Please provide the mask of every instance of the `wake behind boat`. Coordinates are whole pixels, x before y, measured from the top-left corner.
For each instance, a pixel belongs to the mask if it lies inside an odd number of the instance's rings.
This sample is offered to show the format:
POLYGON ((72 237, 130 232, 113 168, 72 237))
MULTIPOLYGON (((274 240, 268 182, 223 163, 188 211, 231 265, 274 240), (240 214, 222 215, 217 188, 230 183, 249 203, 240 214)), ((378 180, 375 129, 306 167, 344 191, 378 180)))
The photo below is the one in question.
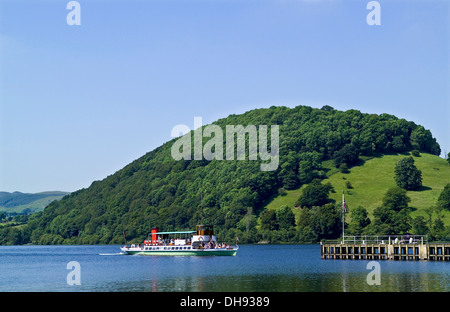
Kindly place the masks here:
POLYGON ((217 237, 214 233, 212 225, 197 225, 196 231, 161 232, 160 233, 158 228, 153 228, 151 234, 151 240, 145 240, 143 246, 141 244, 121 247, 121 250, 127 254, 132 255, 160 255, 183 256, 235 256, 240 246, 232 246, 222 243, 218 243, 217 237))

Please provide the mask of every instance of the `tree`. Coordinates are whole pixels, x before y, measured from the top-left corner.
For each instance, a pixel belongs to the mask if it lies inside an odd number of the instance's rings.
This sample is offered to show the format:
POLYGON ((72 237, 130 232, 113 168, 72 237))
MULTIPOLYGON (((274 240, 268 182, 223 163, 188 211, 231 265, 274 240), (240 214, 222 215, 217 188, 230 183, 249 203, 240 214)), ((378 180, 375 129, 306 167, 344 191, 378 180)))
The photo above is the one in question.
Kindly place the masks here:
POLYGON ((300 184, 305 184, 309 183, 315 178, 316 174, 316 173, 313 168, 312 165, 311 161, 305 160, 303 160, 299 162, 299 166, 298 173, 299 171, 298 178, 300 184))
POLYGON ((399 135, 401 136, 397 136, 393 137, 392 142, 392 149, 397 152, 401 152, 405 150, 406 150, 406 146, 403 141, 403 136, 399 135))
POLYGON ((428 234, 429 230, 427 223, 424 217, 422 216, 417 216, 416 218, 412 219, 412 226, 414 234, 419 235, 424 235, 428 234))
POLYGON ((359 158, 359 152, 357 148, 352 144, 346 144, 343 148, 338 151, 334 153, 333 157, 335 166, 338 168, 341 164, 345 163, 350 166, 355 164, 358 162, 359 158))
POLYGON ((415 149, 426 152, 428 152, 435 155, 439 155, 441 151, 439 145, 436 141, 436 139, 432 137, 430 130, 425 130, 424 126, 418 126, 411 132, 411 136, 410 138, 412 147, 415 149))
POLYGON ((334 108, 328 105, 324 105, 321 109, 322 110, 330 112, 333 112, 334 110, 334 108))
POLYGON ((286 205, 282 206, 276 210, 276 219, 278 223, 279 229, 283 229, 288 230, 295 226, 295 216, 290 207, 286 205))
POLYGON ((395 187, 388 189, 388 190, 383 198, 383 206, 393 210, 393 211, 398 212, 402 210, 403 209, 407 209, 410 201, 410 199, 407 195, 405 190, 399 187, 395 187))
POLYGON ((398 163, 395 168, 395 180, 397 185, 402 188, 406 190, 418 190, 422 185, 422 178, 421 171, 417 169, 414 164, 414 160, 412 156, 401 159, 398 163))
POLYGON ((433 216, 432 218, 435 209, 433 208, 435 207, 428 207, 424 209, 424 211, 427 217, 425 221, 426 221, 427 226, 430 231, 433 225, 433 216))
POLYGON ((373 227, 375 227, 375 232, 378 234, 384 235, 391 234, 400 234, 395 232, 393 225, 394 211, 385 206, 382 206, 375 208, 373 212, 374 218, 373 223, 373 227))
POLYGON ((298 156, 295 152, 291 151, 284 158, 283 162, 280 165, 280 171, 278 174, 278 179, 282 184, 284 188, 289 190, 294 189, 298 187, 299 181, 297 176, 298 168, 298 156))
POLYGON ((342 173, 346 174, 350 172, 346 163, 342 163, 339 167, 340 174, 341 173, 342 173))
POLYGON ((375 209, 373 213, 374 217, 374 221, 371 230, 375 230, 379 234, 399 234, 407 232, 411 228, 410 221, 411 223, 410 210, 407 204, 410 202, 410 198, 406 195, 406 191, 398 187, 395 187, 388 190, 384 196, 382 206, 375 209))
POLYGON ((450 183, 446 183, 448 184, 445 186, 438 199, 438 206, 446 210, 450 210, 450 183))
POLYGON ((260 217, 261 225, 260 229, 263 231, 267 230, 269 231, 278 230, 278 224, 276 218, 276 211, 275 211, 271 209, 266 209, 261 213, 260 217))
POLYGON ((253 208, 248 206, 247 213, 239 222, 238 221, 237 228, 242 231, 248 236, 250 230, 254 228, 256 224, 256 217, 253 213, 253 208))
POLYGON ((352 235, 360 235, 363 231, 364 228, 368 226, 371 222, 371 221, 368 216, 368 213, 366 209, 360 206, 356 208, 351 210, 351 221, 349 224, 348 229, 348 233, 352 235))
POLYGON ((381 206, 374 209, 374 221, 373 223, 376 229, 376 233, 385 235, 390 234, 399 234, 407 232, 410 228, 410 221, 409 210, 405 209, 399 212, 395 212, 395 211, 385 206, 381 206))
POLYGON ((291 190, 297 188, 299 183, 299 180, 295 172, 290 170, 284 169, 282 169, 278 175, 278 177, 281 181, 284 189, 291 190))
POLYGON ((321 184, 320 180, 316 179, 306 186, 298 200, 298 204, 302 207, 312 208, 314 206, 322 206, 332 201, 328 197, 329 193, 333 188, 330 183, 323 185, 321 184))
POLYGON ((432 239, 437 240, 444 238, 445 228, 445 226, 442 220, 442 217, 439 217, 438 215, 438 217, 434 222, 431 232, 432 239))
POLYGON ((338 237, 342 230, 341 215, 341 209, 340 205, 336 205, 331 203, 320 206, 316 206, 311 209, 311 223, 310 225, 314 232, 315 232, 319 239, 326 238, 333 238, 338 237))
POLYGON ((439 240, 445 238, 446 234, 446 229, 443 221, 443 217, 442 212, 443 208, 439 206, 435 206, 433 207, 429 207, 425 209, 425 212, 427 216, 427 221, 426 219, 425 224, 427 224, 428 232, 427 234, 430 234, 431 240, 439 240), (434 221, 432 217, 435 212, 436 214, 436 218, 434 221))

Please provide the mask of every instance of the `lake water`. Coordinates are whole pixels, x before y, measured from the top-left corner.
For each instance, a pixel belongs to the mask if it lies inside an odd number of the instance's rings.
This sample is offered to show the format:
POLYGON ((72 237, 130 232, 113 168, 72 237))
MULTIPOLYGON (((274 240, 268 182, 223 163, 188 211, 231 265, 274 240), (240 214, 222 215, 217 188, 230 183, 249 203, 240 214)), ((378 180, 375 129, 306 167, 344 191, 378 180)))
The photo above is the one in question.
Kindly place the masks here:
POLYGON ((401 292, 421 291, 426 292, 450 292, 450 262, 388 261, 380 261, 380 285, 369 285, 367 281, 368 274, 373 273, 372 267, 366 268, 369 261, 359 260, 320 260, 320 245, 242 245, 235 257, 181 257, 159 256, 136 256, 120 255, 119 246, 0 246, 0 291, 5 292, 14 291, 41 292, 45 291, 58 292, 174 292, 198 292, 202 291, 215 292, 358 292, 366 291, 401 292), (69 285, 66 278, 76 273, 74 267, 67 268, 67 264, 75 260, 79 265, 80 285, 69 285))

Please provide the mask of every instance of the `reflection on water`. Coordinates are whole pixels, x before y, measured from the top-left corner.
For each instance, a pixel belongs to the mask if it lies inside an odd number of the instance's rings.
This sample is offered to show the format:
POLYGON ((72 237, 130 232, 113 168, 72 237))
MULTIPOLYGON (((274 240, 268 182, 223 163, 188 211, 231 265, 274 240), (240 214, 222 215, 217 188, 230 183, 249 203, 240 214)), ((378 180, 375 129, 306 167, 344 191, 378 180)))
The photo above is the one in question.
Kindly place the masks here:
POLYGON ((383 292, 399 291, 406 292, 449 292, 448 277, 444 279, 438 274, 417 274, 391 274, 383 276, 381 285, 377 285, 371 286, 366 283, 366 275, 362 274, 358 274, 349 276, 343 276, 339 274, 334 274, 307 276, 300 277, 296 276, 273 275, 265 276, 261 275, 253 276, 232 276, 228 277, 222 276, 196 277, 173 278, 162 280, 118 281, 101 288, 101 291, 127 291, 178 292, 206 292, 210 291, 219 292, 275 292, 279 291, 286 292, 339 292, 343 291, 356 292, 378 291, 383 292))
POLYGON ((173 291, 180 292, 206 292, 210 291, 219 292, 340 292, 344 291, 351 292, 366 292, 370 291, 385 292, 399 291, 406 292, 447 292, 450 290, 447 284, 448 280, 444 280, 437 274, 428 274, 424 276, 418 273, 416 274, 403 274, 387 275, 383 277, 380 285, 369 286, 366 282, 366 275, 362 274, 358 274, 350 276, 343 276, 339 274, 334 274, 307 276, 300 277, 279 275, 273 276, 265 276, 261 275, 255 276, 234 276, 226 277, 224 276, 173 278, 160 281, 154 281, 120 282, 103 289, 103 291, 140 291, 169 292, 173 291))
POLYGON ((110 291, 133 292, 137 291, 156 292, 336 292, 391 292, 395 291, 408 292, 449 292, 450 262, 400 261, 380 261, 380 285, 368 285, 367 276, 371 271, 366 268, 368 261, 360 260, 320 260, 320 249, 318 245, 243 245, 235 257, 180 257, 146 256, 126 256, 117 254, 118 246, 9 246, 0 247, 0 291, 110 291), (81 286, 68 286, 65 278, 69 272, 66 267, 68 261, 78 261, 81 267, 81 286))

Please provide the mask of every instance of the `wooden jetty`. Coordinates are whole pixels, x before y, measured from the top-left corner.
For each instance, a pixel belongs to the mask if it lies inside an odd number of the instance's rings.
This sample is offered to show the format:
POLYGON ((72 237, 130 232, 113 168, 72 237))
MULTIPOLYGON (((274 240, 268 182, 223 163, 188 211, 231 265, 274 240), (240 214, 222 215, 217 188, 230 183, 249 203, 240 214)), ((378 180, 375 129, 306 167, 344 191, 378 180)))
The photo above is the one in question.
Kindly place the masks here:
POLYGON ((413 260, 450 261, 450 243, 428 243, 425 235, 391 235, 389 236, 346 236, 339 241, 333 241, 321 242, 321 259, 360 260, 413 260))

